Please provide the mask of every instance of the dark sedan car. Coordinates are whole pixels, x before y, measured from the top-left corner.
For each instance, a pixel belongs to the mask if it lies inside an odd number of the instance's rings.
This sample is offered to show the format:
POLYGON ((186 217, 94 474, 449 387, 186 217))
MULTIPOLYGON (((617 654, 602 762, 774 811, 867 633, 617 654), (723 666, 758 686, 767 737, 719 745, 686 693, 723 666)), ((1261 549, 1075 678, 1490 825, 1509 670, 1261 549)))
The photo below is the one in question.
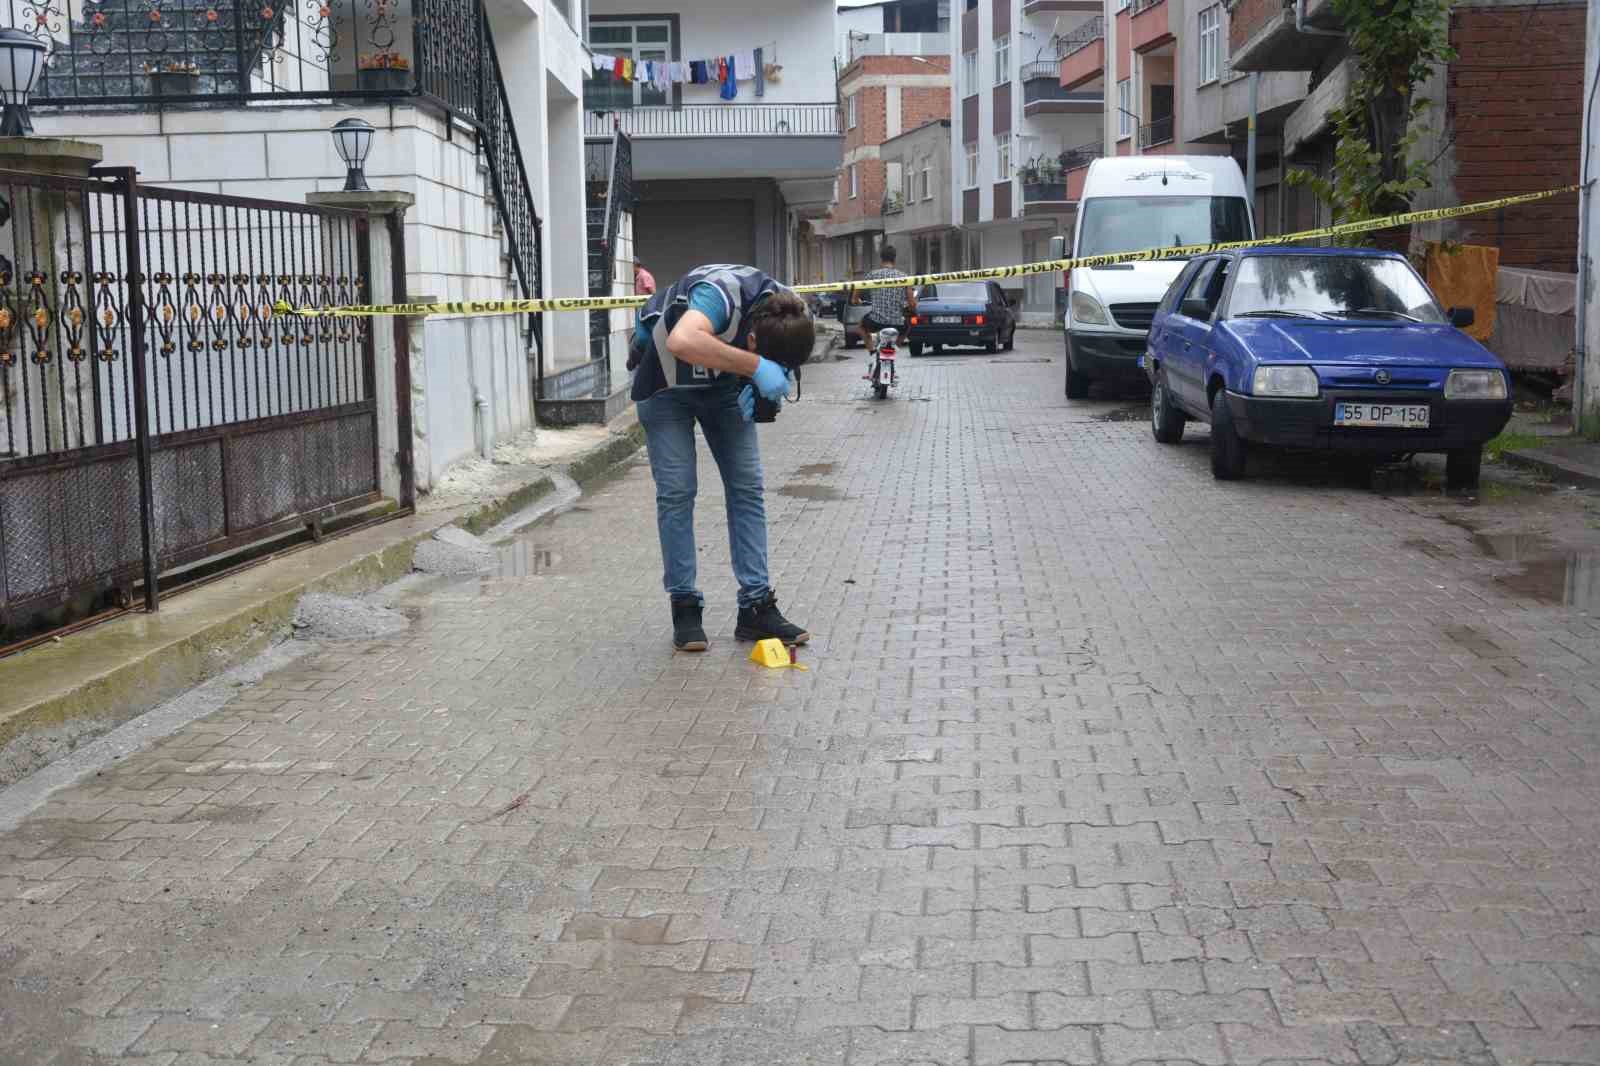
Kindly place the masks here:
POLYGON ((921 356, 925 347, 930 346, 936 352, 947 346, 982 346, 992 353, 1002 349, 1012 350, 1017 327, 1014 302, 994 282, 959 282, 926 286, 919 290, 916 311, 908 319, 905 341, 912 357, 921 356))
POLYGON ((1404 257, 1379 250, 1282 247, 1196 257, 1173 284, 1154 316, 1146 364, 1153 386, 1153 434, 1161 443, 1178 443, 1187 418, 1211 423, 1212 469, 1219 480, 1243 476, 1248 449, 1263 444, 1379 457, 1434 452, 1446 454, 1448 487, 1469 488, 1477 483, 1484 443, 1501 431, 1511 415, 1509 379, 1502 361, 1456 327, 1471 325, 1471 309, 1443 310, 1404 257))

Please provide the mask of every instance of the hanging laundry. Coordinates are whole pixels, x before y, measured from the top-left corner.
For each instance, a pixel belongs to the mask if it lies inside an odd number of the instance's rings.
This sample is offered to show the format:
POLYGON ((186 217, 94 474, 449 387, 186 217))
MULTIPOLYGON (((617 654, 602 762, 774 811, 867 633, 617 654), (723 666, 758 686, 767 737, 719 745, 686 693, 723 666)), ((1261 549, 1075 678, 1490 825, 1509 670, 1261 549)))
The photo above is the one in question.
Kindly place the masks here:
POLYGON ((719 83, 728 81, 728 69, 729 61, 727 57, 719 57, 717 61, 717 80, 719 83))
POLYGON ((671 64, 663 61, 656 63, 654 73, 654 82, 656 89, 664 94, 670 92, 672 83, 671 70, 671 64))
POLYGON ((594 71, 599 71, 610 72, 614 65, 614 57, 597 54, 592 57, 592 65, 594 71))
POLYGON ((624 64, 623 77, 625 81, 632 81, 636 80, 636 74, 637 66, 636 61, 629 59, 624 59, 623 64, 624 64))
POLYGON ((755 84, 754 91, 758 98, 764 96, 765 84, 765 69, 763 49, 757 48, 754 53, 755 84))
POLYGON ((737 98, 737 63, 735 57, 731 56, 726 58, 725 76, 720 93, 721 99, 730 100, 737 98))
POLYGON ((708 78, 706 60, 691 61, 692 76, 691 80, 693 84, 698 84, 702 85, 708 83, 708 78))
POLYGON ((753 52, 739 52, 732 58, 736 63, 738 72, 737 79, 747 81, 755 78, 753 52))
POLYGON ((781 80, 782 65, 777 63, 768 63, 765 68, 764 75, 767 82, 777 83, 781 80))

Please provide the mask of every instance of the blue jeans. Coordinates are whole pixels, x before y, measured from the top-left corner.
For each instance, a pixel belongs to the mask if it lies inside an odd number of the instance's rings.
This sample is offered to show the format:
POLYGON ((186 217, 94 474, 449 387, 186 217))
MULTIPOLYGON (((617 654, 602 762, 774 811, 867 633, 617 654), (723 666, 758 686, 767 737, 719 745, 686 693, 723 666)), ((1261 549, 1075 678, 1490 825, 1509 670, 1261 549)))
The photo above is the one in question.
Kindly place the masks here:
POLYGON ((738 606, 758 605, 770 596, 763 472, 758 449, 756 425, 744 420, 737 401, 746 380, 726 374, 708 387, 666 389, 638 403, 638 414, 645 431, 647 450, 656 487, 657 520, 664 568, 663 584, 671 599, 704 602, 697 585, 697 554, 693 523, 697 483, 697 463, 694 428, 698 421, 724 483, 733 571, 739 585, 738 606))

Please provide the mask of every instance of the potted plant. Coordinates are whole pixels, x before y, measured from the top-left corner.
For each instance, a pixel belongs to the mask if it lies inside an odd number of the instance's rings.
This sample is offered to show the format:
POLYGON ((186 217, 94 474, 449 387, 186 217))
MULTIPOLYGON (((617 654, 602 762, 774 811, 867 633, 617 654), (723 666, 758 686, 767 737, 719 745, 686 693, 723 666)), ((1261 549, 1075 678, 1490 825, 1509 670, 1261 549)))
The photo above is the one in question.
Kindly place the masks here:
POLYGON ((170 61, 162 64, 145 64, 144 69, 150 80, 152 95, 156 97, 180 97, 196 95, 198 88, 199 69, 194 63, 170 61))
POLYGON ((408 59, 394 52, 384 51, 374 54, 363 54, 358 56, 358 87, 363 90, 393 92, 403 92, 411 90, 411 78, 408 59))

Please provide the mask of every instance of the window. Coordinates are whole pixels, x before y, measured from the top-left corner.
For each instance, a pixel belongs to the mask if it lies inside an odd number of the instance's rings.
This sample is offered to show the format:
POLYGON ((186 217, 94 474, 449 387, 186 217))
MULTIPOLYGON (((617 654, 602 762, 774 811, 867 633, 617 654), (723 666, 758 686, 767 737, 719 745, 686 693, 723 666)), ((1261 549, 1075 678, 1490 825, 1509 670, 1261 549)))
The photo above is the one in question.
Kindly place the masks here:
POLYGON ((982 249, 981 232, 976 230, 968 230, 967 235, 966 257, 967 257, 966 269, 977 269, 981 267, 982 255, 982 249))
POLYGON ((1131 79, 1123 79, 1117 83, 1117 104, 1119 108, 1118 121, 1118 139, 1130 137, 1134 131, 1134 118, 1131 112, 1131 79))
POLYGON ((1011 144, 1008 136, 1002 139, 997 146, 997 166, 996 171, 997 181, 1001 182, 1010 181, 1012 177, 1011 156, 1011 144))
MULTIPOLYGON (((595 51, 640 62, 669 60, 673 51, 673 24, 665 20, 591 20, 590 31, 591 45, 595 51)), ((611 111, 643 106, 666 106, 672 102, 670 94, 643 80, 627 83, 612 78, 603 77, 585 80, 585 109, 591 111, 611 111)))
POLYGON ((1201 10, 1198 15, 1199 27, 1199 84, 1204 85, 1217 80, 1220 73, 1220 45, 1221 33, 1220 6, 1216 5, 1201 10))
POLYGON ((965 157, 964 188, 975 188, 978 183, 978 147, 975 142, 965 145, 965 157))
POLYGON ((850 130, 856 128, 858 123, 858 94, 851 94, 847 99, 847 126, 850 130))
POLYGON ((931 180, 931 163, 930 159, 923 159, 920 175, 920 198, 925 201, 933 199, 933 192, 931 180))
POLYGON ((1132 0, 1117 0, 1117 11, 1120 12, 1126 10, 1130 7, 1132 0))
POLYGON ((903 202, 908 205, 914 201, 915 197, 914 193, 915 169, 909 166, 904 168, 902 195, 903 202))
POLYGON ((1009 83, 1011 79, 1010 52, 1010 34, 994 38, 994 84, 997 86, 1009 83))
POLYGON ((848 168, 849 188, 849 197, 853 199, 858 197, 859 193, 859 177, 857 164, 850 164, 848 168))
POLYGON ((978 52, 974 50, 962 53, 961 86, 963 96, 969 96, 975 94, 978 90, 978 52))
MULTIPOLYGON (((1204 262, 1200 270, 1193 278, 1184 295, 1183 300, 1202 300, 1210 304, 1210 295, 1213 287, 1212 283, 1218 266, 1221 261, 1216 259, 1212 259, 1204 262)), ((1181 314, 1182 300, 1178 306, 1181 314)), ((1209 313, 1204 320, 1209 320, 1209 313)))
POLYGON ((1248 239, 1251 235, 1245 200, 1241 197, 1177 196, 1115 196, 1086 198, 1080 207, 1078 255, 1088 256, 1156 247, 1227 242, 1248 239))

